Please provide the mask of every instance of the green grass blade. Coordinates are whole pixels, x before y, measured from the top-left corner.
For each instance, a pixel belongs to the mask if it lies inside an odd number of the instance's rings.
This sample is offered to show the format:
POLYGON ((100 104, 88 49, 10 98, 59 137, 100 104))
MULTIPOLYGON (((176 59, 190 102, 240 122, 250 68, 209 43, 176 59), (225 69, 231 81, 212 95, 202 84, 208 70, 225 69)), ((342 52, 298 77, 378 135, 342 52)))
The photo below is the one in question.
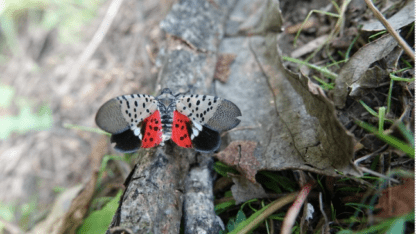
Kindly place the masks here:
POLYGON ((327 77, 331 79, 335 79, 339 76, 337 74, 332 72, 326 68, 323 68, 306 62, 301 60, 285 56, 282 56, 282 59, 288 61, 298 64, 304 65, 316 70, 320 72, 326 76, 327 77))
POLYGON ((362 106, 372 115, 376 117, 378 117, 378 115, 376 111, 375 111, 361 100, 359 101, 362 106))
POLYGON ((380 107, 379 110, 379 133, 382 133, 384 130, 384 124, 385 116, 386 108, 384 107, 380 107))
POLYGON ((393 87, 394 81, 395 80, 391 79, 390 83, 389 92, 388 90, 387 105, 387 113, 390 113, 391 105, 391 100, 393 87))
POLYGON ((362 121, 356 121, 356 124, 368 131, 372 133, 376 136, 390 145, 396 148, 401 150, 413 158, 414 158, 415 153, 415 149, 413 148, 413 144, 412 146, 408 145, 407 144, 392 136, 381 133, 374 127, 362 121))

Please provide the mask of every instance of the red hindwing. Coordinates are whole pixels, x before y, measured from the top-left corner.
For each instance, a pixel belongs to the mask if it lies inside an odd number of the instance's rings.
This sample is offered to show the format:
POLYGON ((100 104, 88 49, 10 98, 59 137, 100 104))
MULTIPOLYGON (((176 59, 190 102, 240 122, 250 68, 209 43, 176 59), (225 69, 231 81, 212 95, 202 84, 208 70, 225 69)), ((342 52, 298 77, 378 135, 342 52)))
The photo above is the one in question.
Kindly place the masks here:
POLYGON ((192 143, 189 135, 188 128, 190 120, 188 117, 182 114, 177 111, 174 111, 171 140, 172 139, 178 146, 186 148, 192 148, 192 143))
POLYGON ((141 147, 144 148, 149 148, 154 147, 160 144, 162 140, 162 126, 161 119, 159 111, 155 111, 152 115, 143 120, 143 124, 141 125, 145 127, 143 134, 142 143, 141 147))

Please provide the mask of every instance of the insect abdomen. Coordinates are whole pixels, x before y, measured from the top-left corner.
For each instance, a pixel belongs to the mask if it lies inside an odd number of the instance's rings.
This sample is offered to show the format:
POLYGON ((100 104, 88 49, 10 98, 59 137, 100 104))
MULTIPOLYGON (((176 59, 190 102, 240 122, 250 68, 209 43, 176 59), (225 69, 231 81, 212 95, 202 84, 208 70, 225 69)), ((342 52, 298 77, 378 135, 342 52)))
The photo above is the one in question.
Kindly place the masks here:
POLYGON ((162 138, 162 142, 164 142, 170 139, 171 139, 172 128, 173 120, 173 113, 175 109, 175 107, 171 105, 170 104, 167 108, 161 103, 159 103, 158 107, 161 113, 162 132, 163 132, 162 138))

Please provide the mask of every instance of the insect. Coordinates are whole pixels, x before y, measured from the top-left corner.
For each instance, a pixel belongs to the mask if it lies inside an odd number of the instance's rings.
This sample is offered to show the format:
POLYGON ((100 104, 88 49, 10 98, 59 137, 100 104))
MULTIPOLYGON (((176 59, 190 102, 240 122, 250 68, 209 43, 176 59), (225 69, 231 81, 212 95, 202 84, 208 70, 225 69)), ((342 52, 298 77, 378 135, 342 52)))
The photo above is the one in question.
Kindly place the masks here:
POLYGON ((218 149, 221 143, 220 132, 231 129, 237 126, 241 122, 237 117, 242 115, 240 109, 233 103, 227 100, 213 96, 203 95, 185 95, 181 94, 173 95, 170 89, 167 88, 162 90, 161 94, 156 97, 143 94, 135 94, 119 96, 108 101, 99 108, 95 120, 97 125, 103 130, 112 134, 110 142, 115 143, 115 149, 122 152, 133 152, 141 148, 149 148, 164 144, 165 141, 171 140, 181 147, 188 148, 192 148, 200 152, 212 152, 218 149))

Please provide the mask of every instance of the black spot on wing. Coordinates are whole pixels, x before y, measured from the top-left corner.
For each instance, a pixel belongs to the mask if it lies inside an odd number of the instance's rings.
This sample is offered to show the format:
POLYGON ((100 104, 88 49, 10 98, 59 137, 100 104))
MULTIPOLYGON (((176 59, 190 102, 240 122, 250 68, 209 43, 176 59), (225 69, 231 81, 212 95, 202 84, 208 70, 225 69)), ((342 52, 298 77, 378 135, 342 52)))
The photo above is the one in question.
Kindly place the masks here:
POLYGON ((114 148, 118 151, 124 153, 131 153, 136 151, 141 147, 141 143, 140 139, 136 136, 135 136, 133 131, 129 129, 125 131, 118 134, 113 134, 111 137, 111 142, 116 144, 114 148))
POLYGON ((205 153, 208 153, 216 151, 219 147, 221 143, 220 135, 218 131, 211 129, 207 126, 203 126, 203 128, 201 132, 199 132, 199 135, 192 140, 193 148, 197 151, 205 153))

